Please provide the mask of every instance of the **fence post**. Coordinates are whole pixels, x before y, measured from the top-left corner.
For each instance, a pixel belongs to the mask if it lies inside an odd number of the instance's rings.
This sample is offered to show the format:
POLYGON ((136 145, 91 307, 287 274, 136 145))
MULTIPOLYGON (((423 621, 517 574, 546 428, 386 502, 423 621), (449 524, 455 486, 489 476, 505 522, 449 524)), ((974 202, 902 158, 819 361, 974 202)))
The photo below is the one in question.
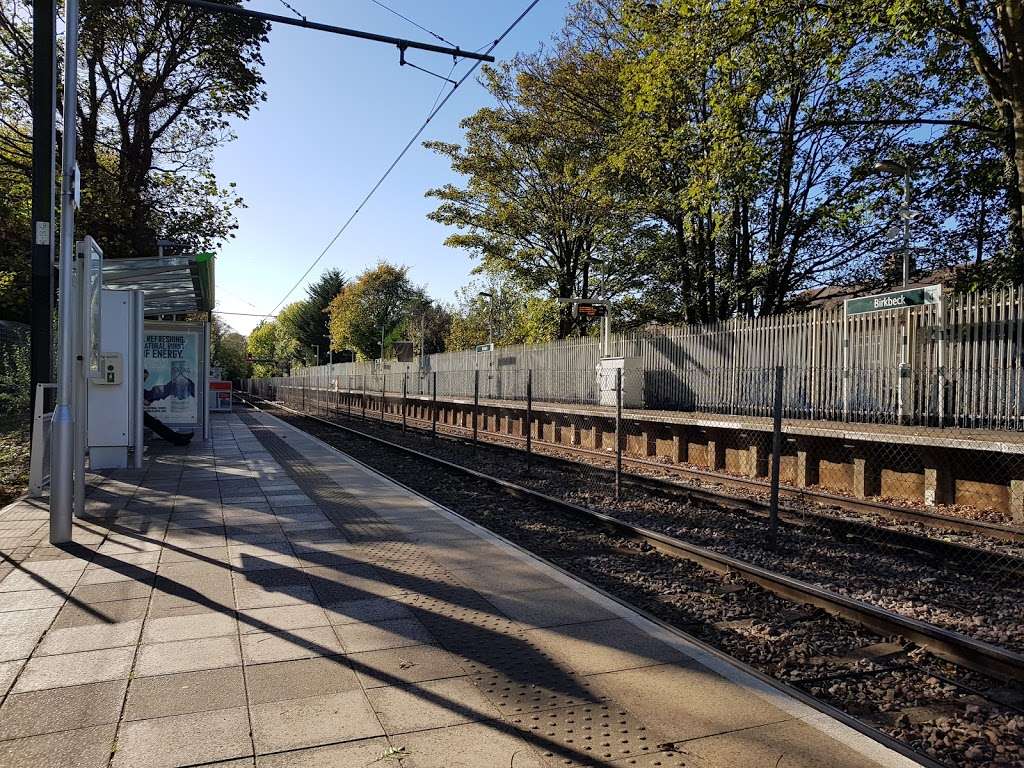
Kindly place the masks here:
POLYGON ((622 368, 616 368, 616 399, 615 432, 616 456, 615 460, 614 491, 616 501, 620 500, 622 457, 621 422, 622 414, 622 368))
POLYGON ((475 451, 477 447, 478 433, 479 401, 479 368, 474 371, 474 388, 472 418, 472 438, 475 451))
POLYGON ((381 397, 380 412, 380 420, 383 424, 385 420, 386 385, 386 373, 382 373, 381 397))
POLYGON ((431 412, 431 438, 436 439, 437 411, 437 373, 435 370, 432 374, 432 389, 431 412))
POLYGON ((528 370, 526 389, 526 441, 527 467, 531 467, 532 447, 532 369, 528 370))
POLYGON ((777 533, 781 452, 782 444, 782 421, 784 370, 783 366, 777 366, 775 372, 773 415, 773 432, 772 455, 771 461, 769 519, 770 535, 773 542, 777 533))
POLYGON ((305 377, 300 378, 301 394, 301 406, 300 410, 305 414, 306 400, 306 390, 305 377))
POLYGON ((407 432, 407 423, 406 410, 407 406, 406 402, 407 394, 407 380, 408 374, 404 372, 402 383, 401 417, 402 421, 402 428, 403 432, 407 432))
POLYGON ((366 421, 366 376, 365 372, 362 376, 362 392, 361 399, 362 417, 363 421, 366 421))

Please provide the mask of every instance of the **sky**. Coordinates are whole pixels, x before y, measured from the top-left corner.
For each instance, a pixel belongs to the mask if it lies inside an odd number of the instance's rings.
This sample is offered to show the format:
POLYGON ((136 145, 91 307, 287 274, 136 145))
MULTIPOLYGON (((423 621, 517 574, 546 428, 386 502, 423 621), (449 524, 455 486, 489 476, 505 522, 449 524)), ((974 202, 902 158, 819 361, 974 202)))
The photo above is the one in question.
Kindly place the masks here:
MULTIPOLYGON (((217 310, 261 315, 270 312, 327 244, 422 123, 443 86, 450 89, 442 80, 400 64, 398 50, 392 46, 275 24, 263 49, 267 99, 247 120, 235 123, 236 140, 216 150, 214 169, 220 183, 234 182, 247 207, 237 211, 238 230, 219 252, 216 264, 217 310)), ((443 158, 421 147, 422 140, 461 141, 460 120, 491 101, 474 74, 459 88, 369 202, 288 301, 305 297, 304 286, 332 266, 351 278, 382 260, 410 267, 410 279, 439 301, 452 302, 457 289, 469 282, 474 263, 467 252, 442 245, 451 230, 426 218, 437 202, 423 196, 427 189, 460 180, 443 158)), ((383 0, 388 6, 462 48, 473 50, 492 41, 528 6, 528 0, 445 0, 426 2, 383 0)), ((290 5, 311 20, 425 42, 444 44, 370 0, 287 0, 290 5)), ((560 29, 570 0, 542 0, 493 53, 501 62, 520 52, 532 52, 560 29)), ((450 56, 409 50, 407 60, 444 75, 452 66, 450 56)), ((290 13, 280 0, 249 0, 247 7, 282 15, 290 13)), ((222 314, 234 329, 247 334, 261 318, 222 314)), ((462 60, 451 79, 457 80, 472 64, 462 60)))

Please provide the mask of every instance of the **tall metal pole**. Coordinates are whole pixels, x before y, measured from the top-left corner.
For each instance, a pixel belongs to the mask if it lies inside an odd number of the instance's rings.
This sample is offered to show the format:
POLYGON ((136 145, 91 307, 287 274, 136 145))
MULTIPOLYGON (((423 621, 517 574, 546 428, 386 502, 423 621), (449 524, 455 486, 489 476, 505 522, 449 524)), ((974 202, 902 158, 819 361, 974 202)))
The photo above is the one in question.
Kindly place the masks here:
POLYGON ((905 168, 904 182, 903 221, 903 253, 902 276, 902 284, 905 289, 908 286, 910 269, 910 233, 911 189, 911 173, 909 165, 905 168))
POLYGON ((402 394, 401 409, 402 431, 406 433, 407 427, 407 382, 408 374, 404 372, 402 382, 402 394))
POLYGON ((66 17, 62 165, 61 223, 59 266, 59 361, 57 401, 52 421, 51 484, 49 538, 55 544, 70 542, 72 537, 74 442, 74 423, 71 406, 73 383, 74 302, 71 289, 74 248, 76 148, 77 56, 79 9, 78 0, 66 0, 65 13, 66 17))
POLYGON ((380 414, 380 420, 382 424, 385 420, 385 413, 386 391, 386 374, 382 373, 381 395, 380 414))
POLYGON ((528 370, 526 389, 526 415, 525 419, 526 433, 527 468, 531 467, 532 441, 532 369, 528 370))
POLYGON ((621 482, 622 456, 621 421, 622 417, 622 368, 616 368, 616 396, 615 433, 616 449, 614 483, 614 492, 616 501, 620 500, 621 482))
POLYGON ((473 400, 472 423, 472 438, 475 451, 477 446, 478 436, 479 406, 479 368, 474 371, 474 391, 473 400))
POLYGON ((775 368, 773 415, 773 433, 772 454, 770 474, 770 493, 769 518, 770 536, 774 543, 778 525, 778 512, 782 433, 783 386, 784 382, 784 369, 781 365, 775 368))
POLYGON ((432 381, 431 430, 431 437, 432 439, 436 438, 437 412, 437 371, 432 371, 432 381))
POLYGON ((52 381, 52 336, 54 228, 54 158, 56 138, 54 114, 56 110, 56 47, 56 0, 33 0, 32 142, 32 230, 30 319, 31 323, 30 412, 33 408, 38 384, 52 381))

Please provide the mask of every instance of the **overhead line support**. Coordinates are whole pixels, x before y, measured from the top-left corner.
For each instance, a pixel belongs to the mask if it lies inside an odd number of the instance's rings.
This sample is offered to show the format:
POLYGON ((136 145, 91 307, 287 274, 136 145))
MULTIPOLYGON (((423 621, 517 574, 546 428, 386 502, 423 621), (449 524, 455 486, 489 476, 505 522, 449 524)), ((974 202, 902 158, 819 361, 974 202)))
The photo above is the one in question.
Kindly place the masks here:
POLYGON ((212 0, 169 0, 178 4, 216 13, 224 13, 286 25, 299 27, 393 45, 401 49, 408 48, 449 55, 454 57, 491 62, 496 61, 493 56, 463 50, 457 47, 441 46, 347 28, 275 14, 219 3, 212 0))

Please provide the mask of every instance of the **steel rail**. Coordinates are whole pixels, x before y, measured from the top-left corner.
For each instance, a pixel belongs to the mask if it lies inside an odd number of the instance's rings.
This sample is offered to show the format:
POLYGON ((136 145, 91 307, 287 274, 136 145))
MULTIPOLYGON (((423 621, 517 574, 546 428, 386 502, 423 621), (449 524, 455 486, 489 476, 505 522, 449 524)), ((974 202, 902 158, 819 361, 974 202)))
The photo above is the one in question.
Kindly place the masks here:
POLYGON ((815 606, 831 614, 851 620, 883 635, 900 635, 931 651, 934 655, 993 677, 1024 682, 1024 655, 915 619, 842 595, 646 528, 628 523, 615 517, 419 451, 317 416, 308 414, 275 402, 275 407, 349 433, 419 459, 490 484, 513 496, 541 502, 607 526, 625 537, 644 542, 668 555, 681 558, 718 572, 739 574, 746 580, 790 601, 815 606))
MULTIPOLYGON (((815 525, 825 528, 833 535, 853 535, 880 545, 905 548, 930 556, 938 556, 960 563, 975 565, 982 559, 998 558, 986 568, 1002 574, 1024 575, 1024 557, 936 538, 928 535, 874 525, 869 520, 852 520, 830 514, 826 511, 784 506, 780 508, 780 518, 788 524, 800 526, 815 525), (880 542, 875 534, 883 534, 889 540, 880 542)), ((768 503, 764 500, 681 484, 670 479, 640 474, 622 473, 622 481, 629 485, 699 501, 735 511, 743 511, 763 517, 768 515, 768 503)), ((551 463, 608 474, 613 473, 611 468, 548 453, 535 453, 551 463)), ((520 453, 524 450, 509 443, 521 443, 526 439, 518 436, 486 433, 491 437, 483 441, 490 447, 520 453)), ((610 458, 606 453, 534 439, 532 443, 548 450, 591 455, 606 461, 610 458)), ((448 424, 439 425, 438 432, 451 439, 467 444, 471 429, 448 424)), ((624 457, 623 464, 639 464, 659 469, 675 469, 658 463, 624 457)), ((431 424, 424 420, 406 415, 407 424, 431 424)), ((1024 531, 1018 531, 1021 539, 1012 539, 1024 543, 1024 531)), ((793 499, 803 495, 798 492, 790 494, 793 499)), ((740 481, 753 483, 757 481, 733 478, 740 481)), ((979 531, 973 530, 976 535, 986 535, 979 531)))
MULTIPOLYGON (((783 498, 812 502, 824 506, 832 506, 852 512, 859 512, 911 522, 915 522, 959 532, 976 534, 1009 541, 1024 543, 1024 527, 962 518, 912 507, 904 507, 812 489, 798 488, 782 485, 779 494, 783 498)), ((623 465, 648 468, 704 482, 767 493, 770 487, 768 480, 743 477, 676 464, 665 464, 647 459, 622 455, 623 465)), ((535 438, 532 443, 556 450, 605 459, 610 458, 606 452, 575 446, 567 446, 535 438)), ((478 435, 482 441, 499 445, 503 442, 524 442, 525 438, 513 435, 505 435, 481 430, 478 435)), ((452 425, 441 425, 442 429, 454 432, 469 432, 469 430, 452 425)), ((360 394, 350 390, 336 390, 351 394, 360 394)), ((423 399, 411 394, 409 400, 423 399)), ((458 399, 447 402, 464 404, 458 399)), ((724 494, 726 498, 741 500, 724 494)), ((283 386, 282 390, 295 387, 283 386)), ((767 502, 762 505, 767 510, 767 502)))

